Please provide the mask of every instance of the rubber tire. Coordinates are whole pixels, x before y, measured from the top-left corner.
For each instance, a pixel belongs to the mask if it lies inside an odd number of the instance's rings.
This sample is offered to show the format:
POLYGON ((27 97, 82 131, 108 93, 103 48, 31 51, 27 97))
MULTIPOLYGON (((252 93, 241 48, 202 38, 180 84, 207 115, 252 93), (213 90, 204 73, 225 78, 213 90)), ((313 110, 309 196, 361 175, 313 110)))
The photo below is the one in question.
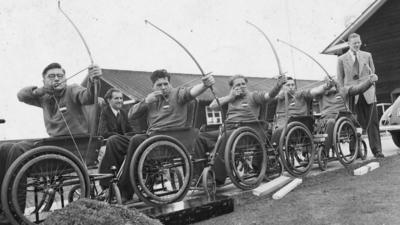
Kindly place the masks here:
POLYGON ((399 148, 400 148, 400 131, 392 131, 391 133, 390 131, 392 138, 392 139, 395 145, 399 148))
POLYGON ((366 142, 364 140, 360 140, 360 143, 359 141, 360 145, 359 150, 358 150, 361 155, 361 157, 359 157, 363 160, 366 160, 367 156, 367 153, 368 151, 366 142))
MULTIPOLYGON (((11 193, 15 177, 23 166, 32 159, 44 155, 55 154, 63 156, 73 161, 78 167, 83 175, 84 181, 84 197, 88 197, 90 192, 89 187, 89 182, 90 182, 86 167, 79 158, 69 151, 63 148, 55 146, 41 146, 36 148, 31 149, 19 156, 11 165, 8 169, 4 177, 1 189, 1 199, 2 209, 7 218, 9 219, 12 224, 17 225, 21 224, 23 219, 18 216, 15 209, 9 204, 12 204, 11 193)), ((30 224, 35 224, 33 223, 27 223, 30 224)))
POLYGON ((318 165, 321 170, 321 171, 325 171, 327 169, 328 159, 327 152, 326 154, 325 148, 322 144, 321 147, 320 145, 317 151, 317 157, 318 165))
POLYGON ((215 196, 216 192, 216 187, 215 174, 213 169, 209 166, 205 168, 204 168, 203 172, 202 181, 202 185, 207 195, 207 197, 212 198, 215 196))
POLYGON ((346 167, 356 160, 358 153, 359 149, 358 142, 358 137, 356 129, 353 123, 349 118, 345 117, 342 117, 338 119, 338 120, 335 124, 333 136, 333 148, 335 152, 338 159, 342 165, 346 167), (355 145, 355 149, 352 157, 348 160, 347 160, 343 158, 341 152, 339 152, 338 145, 337 147, 338 142, 337 138, 339 133, 339 129, 345 125, 342 124, 347 124, 345 123, 349 124, 353 131, 355 139, 354 141, 355 145))
MULTIPOLYGON (((71 203, 74 201, 74 196, 76 195, 74 195, 79 188, 80 190, 80 185, 76 185, 74 186, 70 189, 70 190, 68 194, 68 202, 71 203)), ((80 194, 79 193, 79 197, 78 199, 80 198, 80 194)))
POLYGON ((116 204, 122 205, 122 199, 120 190, 117 184, 113 182, 111 185, 112 194, 110 194, 108 200, 107 198, 107 203, 112 204, 113 196, 115 196, 116 202, 116 204))
POLYGON ((249 127, 244 126, 234 130, 229 137, 226 143, 224 155, 225 164, 225 168, 230 179, 235 186, 241 189, 246 190, 250 190, 258 187, 263 180, 264 179, 267 166, 267 155, 264 143, 259 136, 255 130, 249 127), (246 136, 246 135, 250 136, 256 139, 261 147, 262 155, 262 160, 260 164, 261 165, 260 172, 254 182, 248 182, 250 183, 245 182, 236 176, 236 173, 234 167, 234 163, 231 158, 233 157, 232 152, 235 146, 239 142, 238 138, 242 138, 246 136))
POLYGON ((134 191, 142 201, 149 205, 153 206, 157 206, 164 205, 174 202, 182 200, 185 196, 189 189, 191 178, 192 180, 193 165, 187 150, 178 140, 172 137, 165 135, 157 135, 147 139, 139 145, 135 151, 132 159, 129 166, 129 175, 131 183, 133 187, 134 191), (155 142, 162 142, 169 143, 178 147, 178 150, 182 155, 187 166, 186 171, 187 176, 184 176, 182 185, 177 196, 172 199, 166 201, 156 198, 154 198, 150 195, 145 194, 150 192, 140 179, 138 174, 140 170, 139 166, 144 163, 141 159, 146 152, 147 148, 151 147, 155 142))

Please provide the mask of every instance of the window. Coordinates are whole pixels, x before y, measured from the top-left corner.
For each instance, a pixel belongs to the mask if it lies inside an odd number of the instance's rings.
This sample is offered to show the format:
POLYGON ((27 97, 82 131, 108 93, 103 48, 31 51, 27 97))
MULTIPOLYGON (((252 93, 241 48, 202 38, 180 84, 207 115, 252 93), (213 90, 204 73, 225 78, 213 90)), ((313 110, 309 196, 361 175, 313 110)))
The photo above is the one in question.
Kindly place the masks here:
POLYGON ((223 124, 222 123, 222 116, 221 111, 215 110, 213 110, 207 106, 206 109, 206 115, 207 125, 223 124))

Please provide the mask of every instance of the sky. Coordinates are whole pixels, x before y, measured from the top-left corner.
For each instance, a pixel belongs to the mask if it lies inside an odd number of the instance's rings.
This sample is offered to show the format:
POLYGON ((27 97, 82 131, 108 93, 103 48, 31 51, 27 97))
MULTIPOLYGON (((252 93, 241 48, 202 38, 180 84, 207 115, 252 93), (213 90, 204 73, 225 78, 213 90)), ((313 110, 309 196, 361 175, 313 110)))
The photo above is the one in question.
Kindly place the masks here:
MULTIPOLYGON (((148 0, 144 1, 132 0, 61 0, 61 6, 82 32, 96 64, 103 68, 128 70, 149 71, 164 68, 171 72, 182 73, 200 73, 194 63, 178 45, 150 26, 144 23, 145 18, 165 30, 186 46, 199 62, 205 71, 218 75, 229 75, 240 74, 259 77, 272 77, 278 75, 278 68, 272 51, 263 36, 245 22, 249 21, 260 27, 272 41, 278 53, 284 71, 298 79, 323 79, 323 72, 316 64, 303 55, 276 41, 277 38, 287 41, 315 57, 328 71, 331 75, 335 75, 336 67, 336 57, 319 54, 329 44, 345 29, 345 25, 355 19, 373 0, 252 0, 148 0)), ((45 66, 52 62, 60 62, 67 71, 66 77, 90 65, 89 56, 78 34, 58 9, 56 0, 2 0, 0 4, 0 91, 0 118, 7 120, 6 124, 0 124, 0 140, 46 137, 41 109, 18 102, 16 95, 21 88, 31 85, 42 86, 41 72, 45 66)), ((79 83, 87 73, 83 73, 68 81, 70 83, 79 83)))

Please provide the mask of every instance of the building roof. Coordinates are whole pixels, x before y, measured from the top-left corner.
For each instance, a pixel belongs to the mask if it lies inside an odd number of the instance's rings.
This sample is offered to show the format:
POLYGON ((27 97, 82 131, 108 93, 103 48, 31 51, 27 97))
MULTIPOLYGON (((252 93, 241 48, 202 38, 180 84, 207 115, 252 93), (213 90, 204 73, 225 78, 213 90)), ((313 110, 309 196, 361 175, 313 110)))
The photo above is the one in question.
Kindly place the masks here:
MULTIPOLYGON (((111 86, 120 89, 124 95, 131 99, 137 100, 142 99, 152 91, 152 84, 150 80, 150 76, 152 72, 122 70, 102 69, 103 76, 102 74, 101 80, 111 86)), ((192 86, 201 82, 201 75, 195 74, 171 73, 171 84, 175 87, 187 87, 192 86)), ((248 77, 248 86, 250 90, 263 90, 270 91, 276 82, 276 79, 259 77, 248 77)), ((229 76, 213 75, 216 81, 214 88, 216 95, 220 97, 225 95, 229 92, 229 88, 228 84, 229 76)), ((299 88, 306 86, 309 87, 315 86, 315 80, 296 80, 297 84, 299 88)), ((210 91, 207 91, 198 97, 201 100, 211 100, 213 97, 210 91)))
POLYGON ((338 55, 341 50, 348 47, 347 39, 350 34, 353 33, 363 25, 383 4, 387 2, 387 0, 376 0, 355 19, 340 35, 336 37, 336 39, 327 46, 321 53, 324 54, 338 55))

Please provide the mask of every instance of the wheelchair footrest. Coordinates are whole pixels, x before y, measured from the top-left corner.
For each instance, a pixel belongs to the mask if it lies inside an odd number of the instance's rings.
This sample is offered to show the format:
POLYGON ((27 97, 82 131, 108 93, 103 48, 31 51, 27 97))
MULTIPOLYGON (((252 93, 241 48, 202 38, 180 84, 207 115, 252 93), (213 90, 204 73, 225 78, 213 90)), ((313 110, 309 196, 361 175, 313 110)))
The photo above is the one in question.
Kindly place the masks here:
POLYGON ((142 212, 153 218, 160 220, 165 225, 169 224, 173 225, 184 224, 189 224, 201 221, 232 212, 234 211, 234 202, 233 198, 222 196, 218 196, 214 198, 216 199, 210 200, 206 197, 185 200, 180 202, 173 203, 168 205, 150 208, 143 211, 142 212))
POLYGON ((317 134, 313 135, 313 138, 314 142, 324 142, 325 140, 328 136, 327 134, 317 134))

